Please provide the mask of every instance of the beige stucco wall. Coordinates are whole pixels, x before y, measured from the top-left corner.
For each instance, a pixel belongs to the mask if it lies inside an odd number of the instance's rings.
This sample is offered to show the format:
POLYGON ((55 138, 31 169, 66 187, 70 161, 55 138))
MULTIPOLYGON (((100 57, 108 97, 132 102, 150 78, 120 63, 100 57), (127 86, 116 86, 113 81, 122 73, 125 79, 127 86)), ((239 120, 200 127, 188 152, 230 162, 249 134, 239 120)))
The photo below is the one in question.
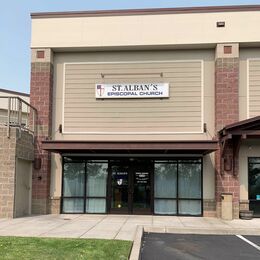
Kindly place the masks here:
POLYGON ((247 140, 246 142, 245 140, 241 146, 239 156, 239 171, 240 189, 240 200, 248 200, 248 157, 260 157, 260 140, 247 140))
POLYGON ((144 45, 146 49, 150 46, 168 47, 173 46, 197 44, 213 44, 227 42, 236 42, 241 43, 254 42, 259 43, 260 38, 258 24, 260 24, 260 11, 252 11, 250 12, 228 12, 206 13, 175 14, 139 15, 111 16, 63 18, 54 18, 32 19, 32 31, 31 48, 42 48, 47 47, 53 48, 78 47, 87 48, 92 47, 96 48, 115 47, 129 47, 137 48, 144 45), (216 28, 216 21, 226 21, 226 28, 216 28))
MULTIPOLYGON (((240 51, 239 55, 240 59, 239 76, 239 120, 243 120, 249 118, 250 112, 250 111, 248 111, 249 102, 248 95, 248 59, 259 59, 260 61, 260 48, 241 48, 240 51), (249 116, 248 113, 249 112, 249 116)), ((253 115, 252 111, 250 115, 253 115)), ((258 86, 258 87, 260 91, 260 87, 258 86)))
POLYGON ((56 154, 52 153, 51 160, 51 176, 50 191, 50 195, 51 199, 58 198, 61 196, 62 182, 62 158, 60 154, 56 154))
POLYGON ((210 154, 203 157, 203 199, 215 199, 215 158, 215 154, 213 153, 210 154))

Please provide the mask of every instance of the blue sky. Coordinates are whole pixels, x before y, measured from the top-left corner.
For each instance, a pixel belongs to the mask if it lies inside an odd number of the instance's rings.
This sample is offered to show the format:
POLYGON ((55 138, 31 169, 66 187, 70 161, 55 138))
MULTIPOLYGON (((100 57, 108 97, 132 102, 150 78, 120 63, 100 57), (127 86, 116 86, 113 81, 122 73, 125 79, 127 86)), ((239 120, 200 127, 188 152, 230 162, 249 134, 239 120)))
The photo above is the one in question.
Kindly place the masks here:
POLYGON ((241 1, 235 0, 231 1, 227 0, 223 1, 191 1, 147 0, 64 0, 8 0, 6 1, 2 0, 1 6, 0 25, 0 88, 4 88, 12 90, 20 91, 29 93, 30 89, 30 39, 31 27, 30 12, 60 11, 94 10, 111 9, 147 8, 197 6, 222 5, 231 5, 260 4, 260 0, 256 1, 241 1))

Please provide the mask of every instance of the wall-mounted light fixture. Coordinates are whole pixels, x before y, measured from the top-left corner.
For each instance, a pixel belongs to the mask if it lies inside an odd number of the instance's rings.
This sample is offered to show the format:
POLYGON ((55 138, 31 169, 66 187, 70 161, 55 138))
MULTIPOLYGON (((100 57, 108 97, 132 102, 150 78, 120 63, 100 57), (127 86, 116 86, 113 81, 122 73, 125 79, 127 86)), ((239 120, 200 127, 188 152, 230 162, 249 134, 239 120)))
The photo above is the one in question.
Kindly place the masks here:
POLYGON ((38 170, 41 169, 41 165, 42 161, 40 157, 36 157, 33 162, 34 169, 38 170))
POLYGON ((203 125, 203 132, 206 133, 207 131, 207 124, 205 122, 203 125))
POLYGON ((232 156, 226 156, 224 159, 224 170, 227 171, 231 171, 233 168, 233 160, 232 156))
POLYGON ((60 124, 58 128, 59 133, 62 133, 62 124, 60 124))

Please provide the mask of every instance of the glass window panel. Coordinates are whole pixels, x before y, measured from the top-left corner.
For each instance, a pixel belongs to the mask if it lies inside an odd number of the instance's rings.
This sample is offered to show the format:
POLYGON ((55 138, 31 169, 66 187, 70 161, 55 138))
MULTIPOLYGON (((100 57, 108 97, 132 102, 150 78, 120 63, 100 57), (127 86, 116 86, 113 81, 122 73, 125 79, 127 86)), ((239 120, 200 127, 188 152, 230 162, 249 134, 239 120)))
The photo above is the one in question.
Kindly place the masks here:
POLYGON ((155 164, 154 175, 154 191, 155 197, 160 198, 176 198, 177 192, 177 164, 165 163, 157 163, 155 164))
POLYGON ((178 204, 179 210, 179 214, 197 215, 200 215, 201 213, 201 201, 193 200, 179 200, 178 204))
POLYGON ((260 165, 260 157, 253 157, 249 158, 249 163, 259 163, 260 165))
POLYGON ((106 199, 98 199, 100 198, 96 199, 97 198, 93 199, 87 199, 86 202, 86 212, 89 213, 106 213, 106 199))
POLYGON ((260 164, 250 163, 249 166, 249 174, 248 178, 249 190, 249 199, 252 200, 260 200, 260 164))
POLYGON ((252 210, 255 217, 260 217, 260 201, 256 200, 258 201, 250 201, 249 208, 251 210, 252 210))
POLYGON ((81 157, 63 157, 64 162, 66 163, 66 162, 70 163, 71 162, 75 162, 84 163, 85 161, 85 159, 81 157))
POLYGON ((201 158, 196 158, 192 159, 181 159, 180 158, 179 163, 201 163, 201 158))
POLYGON ((179 175, 178 177, 179 179, 179 198, 201 198, 201 164, 189 164, 181 163, 180 162, 178 171, 179 175))
POLYGON ((154 206, 154 210, 155 214, 167 214, 172 215, 177 213, 176 201, 174 200, 173 200, 155 199, 154 206))
POLYGON ((108 171, 107 173, 108 163, 95 161, 97 162, 92 161, 91 163, 87 163, 87 196, 100 197, 106 197, 107 177, 108 171))
POLYGON ((63 190, 63 196, 73 197, 74 196, 84 196, 84 192, 85 172, 85 164, 83 163, 64 163, 64 171, 63 190))
POLYGON ((163 163, 163 164, 167 162, 168 163, 173 164, 177 164, 177 160, 166 160, 168 161, 164 160, 157 160, 156 159, 155 164, 158 164, 163 163))
POLYGON ((68 198, 64 198, 63 201, 63 213, 83 213, 84 211, 84 199, 78 199, 68 198))

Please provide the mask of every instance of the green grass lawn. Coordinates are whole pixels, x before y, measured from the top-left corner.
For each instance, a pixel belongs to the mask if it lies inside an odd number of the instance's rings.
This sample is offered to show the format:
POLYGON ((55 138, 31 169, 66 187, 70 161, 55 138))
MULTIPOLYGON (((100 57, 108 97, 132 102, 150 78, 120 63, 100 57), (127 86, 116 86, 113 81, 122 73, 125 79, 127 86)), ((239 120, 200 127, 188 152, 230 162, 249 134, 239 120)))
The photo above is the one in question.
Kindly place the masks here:
POLYGON ((53 259, 71 259, 75 260, 79 259, 96 260, 102 259, 109 260, 127 260, 130 253, 132 242, 128 241, 92 239, 73 239, 39 238, 10 237, 9 237, 0 237, 0 259, 24 259, 28 260, 33 259, 42 260, 53 259))

